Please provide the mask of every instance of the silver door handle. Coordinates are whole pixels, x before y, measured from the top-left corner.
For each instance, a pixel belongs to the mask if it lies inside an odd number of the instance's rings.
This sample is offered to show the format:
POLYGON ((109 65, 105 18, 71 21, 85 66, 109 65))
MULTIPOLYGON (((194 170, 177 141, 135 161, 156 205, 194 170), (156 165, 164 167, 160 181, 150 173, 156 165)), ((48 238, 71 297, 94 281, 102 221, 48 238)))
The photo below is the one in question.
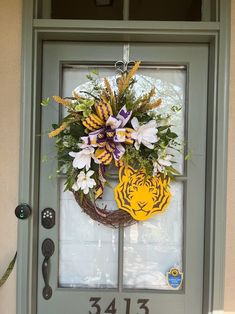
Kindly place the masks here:
POLYGON ((42 265, 42 274, 45 286, 44 287, 42 293, 43 297, 47 300, 51 298, 52 294, 52 289, 49 284, 49 277, 50 267, 50 263, 49 261, 51 256, 54 254, 55 248, 54 242, 50 239, 48 238, 44 240, 42 244, 42 253, 44 257, 44 259, 42 265))

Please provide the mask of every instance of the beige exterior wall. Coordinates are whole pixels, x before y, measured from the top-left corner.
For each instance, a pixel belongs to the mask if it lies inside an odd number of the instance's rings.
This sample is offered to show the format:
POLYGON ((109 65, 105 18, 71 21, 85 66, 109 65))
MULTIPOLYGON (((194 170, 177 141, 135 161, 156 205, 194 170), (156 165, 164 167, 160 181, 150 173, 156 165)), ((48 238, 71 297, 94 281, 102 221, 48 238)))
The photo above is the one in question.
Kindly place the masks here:
POLYGON ((226 251, 226 259, 225 290, 225 310, 229 312, 235 313, 235 0, 232 0, 232 7, 231 12, 232 16, 231 35, 231 45, 230 68, 230 97, 229 120, 229 132, 228 165, 228 172, 227 215, 227 228, 226 251))
MULTIPOLYGON (((18 192, 18 175, 19 153, 19 129, 20 121, 19 117, 20 111, 20 82, 21 28, 21 0, 0 0, 0 96, 0 124, 1 128, 0 137, 0 174, 1 178, 0 189, 0 198, 1 202, 0 211, 0 278, 3 273, 6 266, 14 255, 16 250, 17 226, 17 222, 13 210, 17 204, 18 192)), ((16 290, 16 276, 14 271, 6 285, 0 288, 0 314, 16 314, 16 304, 15 300, 16 290)))
MULTIPOLYGON (((0 277, 3 273, 6 266, 16 251, 17 223, 13 210, 17 204, 18 184, 19 144, 20 102, 20 76, 21 32, 21 0, 0 0, 0 96, 0 124, 1 128, 0 137, 0 171, 1 175, 0 198, 1 202, 0 211, 0 277)), ((235 88, 232 87, 235 85, 235 0, 232 0, 232 34, 231 57, 230 107, 229 122, 229 155, 228 178, 227 234, 226 257, 225 298, 225 309, 226 313, 235 313, 235 205, 235 88)), ((16 297, 16 276, 15 270, 8 281, 0 290, 0 314, 16 314, 16 309, 15 299, 16 297)))

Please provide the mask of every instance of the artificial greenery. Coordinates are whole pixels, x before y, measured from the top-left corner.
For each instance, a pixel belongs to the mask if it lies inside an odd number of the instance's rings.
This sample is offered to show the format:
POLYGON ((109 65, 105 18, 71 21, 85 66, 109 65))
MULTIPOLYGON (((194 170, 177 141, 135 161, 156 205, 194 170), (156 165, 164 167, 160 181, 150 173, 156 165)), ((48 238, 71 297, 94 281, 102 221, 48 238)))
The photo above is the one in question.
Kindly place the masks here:
MULTIPOLYGON (((49 137, 55 137, 58 154, 59 169, 58 172, 65 173, 67 178, 65 189, 71 190, 75 190, 76 181, 82 170, 86 175, 89 170, 94 170, 92 177, 95 182, 89 189, 89 196, 93 198, 99 186, 106 183, 105 172, 110 165, 129 165, 137 169, 144 169, 147 176, 156 176, 159 172, 163 176, 168 176, 172 178, 178 174, 174 157, 173 151, 180 151, 182 147, 178 140, 179 136, 173 129, 171 122, 172 116, 182 109, 177 105, 172 106, 170 110, 164 114, 159 113, 158 109, 161 105, 162 100, 156 97, 157 92, 154 87, 141 96, 137 96, 134 89, 136 82, 135 74, 141 62, 136 62, 131 70, 123 72, 116 77, 116 86, 112 87, 108 79, 98 80, 96 71, 86 76, 90 82, 92 89, 88 91, 84 90, 79 92, 73 91, 72 97, 68 97, 62 98, 58 96, 53 96, 54 101, 66 108, 67 115, 64 117, 59 125, 53 124, 53 130, 49 133, 49 137), (112 142, 112 139, 107 138, 107 143, 102 142, 100 144, 97 137, 94 144, 87 142, 93 131, 100 132, 101 136, 105 131, 105 137, 110 127, 106 119, 102 121, 102 125, 94 130, 88 128, 87 126, 91 121, 91 115, 97 116, 97 106, 104 106, 105 110, 111 107, 112 115, 118 121, 118 114, 123 108, 130 116, 126 124, 120 127, 127 132, 129 132, 129 141, 112 142), (75 153, 84 152, 92 146, 89 167, 74 167, 75 153), (108 145, 110 143, 117 147, 121 144, 123 148, 121 158, 117 158, 108 145), (111 159, 110 163, 105 163, 105 158, 101 159, 101 154, 107 151, 107 156, 111 159), (134 129, 134 119, 138 119, 138 127, 134 129), (147 139, 146 134, 151 131, 151 141, 147 139), (103 165, 104 172, 101 175, 99 169, 103 165), (70 156, 73 151, 74 157, 70 156)), ((84 193, 84 189, 79 185, 76 190, 80 193, 81 198, 84 193)), ((49 98, 42 101, 43 107, 49 104, 49 98)), ((117 127, 112 130, 117 133, 120 131, 117 127)), ((102 120, 99 115, 97 119, 102 120)))

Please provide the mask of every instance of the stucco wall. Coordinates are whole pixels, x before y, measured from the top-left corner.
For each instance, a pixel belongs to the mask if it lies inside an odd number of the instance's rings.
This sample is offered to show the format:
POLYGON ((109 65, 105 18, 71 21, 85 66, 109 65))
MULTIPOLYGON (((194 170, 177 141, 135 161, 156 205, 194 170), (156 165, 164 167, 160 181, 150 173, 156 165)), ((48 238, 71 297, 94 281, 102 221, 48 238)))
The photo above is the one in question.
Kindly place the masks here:
POLYGON ((235 69, 235 0, 232 0, 232 7, 231 12, 232 16, 231 35, 231 45, 230 68, 230 97, 229 120, 229 137, 228 160, 228 173, 227 206, 227 228, 226 251, 226 259, 225 290, 225 310, 235 313, 235 135, 235 69))
MULTIPOLYGON (((5 268, 16 251, 17 223, 13 210, 17 203, 18 193, 19 129, 20 97, 20 73, 21 35, 21 0, 0 0, 0 94, 0 175, 1 179, 0 188, 0 276, 2 275, 5 268)), ((14 271, 6 285, 0 288, 0 314, 12 314, 16 313, 15 297, 16 291, 16 277, 14 271)))
MULTIPOLYGON (((16 249, 17 227, 17 222, 13 210, 17 204, 18 182, 19 131, 20 95, 20 69, 21 37, 21 0, 0 0, 0 90, 0 162, 1 185, 0 186, 0 198, 1 202, 0 209, 0 277, 3 272, 7 264, 14 254, 16 249)), ((225 307, 226 313, 235 313, 235 224, 235 135, 235 88, 233 88, 235 81, 235 0, 232 0, 232 34, 231 57, 230 109, 229 118, 229 157, 228 180, 227 233, 226 270, 225 307)), ((8 281, 0 290, 0 314, 16 314, 15 298, 16 290, 16 279, 15 270, 8 281)))

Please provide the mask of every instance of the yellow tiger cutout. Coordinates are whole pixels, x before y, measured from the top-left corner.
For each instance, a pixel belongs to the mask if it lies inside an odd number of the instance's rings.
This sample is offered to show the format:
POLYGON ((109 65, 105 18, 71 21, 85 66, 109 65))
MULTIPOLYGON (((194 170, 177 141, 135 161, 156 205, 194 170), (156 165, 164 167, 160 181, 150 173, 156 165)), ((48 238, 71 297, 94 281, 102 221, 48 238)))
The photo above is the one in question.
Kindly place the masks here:
POLYGON ((127 167, 120 167, 119 172, 119 184, 115 187, 114 192, 116 201, 120 209, 127 211, 135 220, 147 220, 155 214, 163 212, 169 204, 171 198, 171 194, 169 190, 170 177, 163 177, 159 174, 154 177, 146 177, 144 170, 135 170, 129 166, 127 167))

